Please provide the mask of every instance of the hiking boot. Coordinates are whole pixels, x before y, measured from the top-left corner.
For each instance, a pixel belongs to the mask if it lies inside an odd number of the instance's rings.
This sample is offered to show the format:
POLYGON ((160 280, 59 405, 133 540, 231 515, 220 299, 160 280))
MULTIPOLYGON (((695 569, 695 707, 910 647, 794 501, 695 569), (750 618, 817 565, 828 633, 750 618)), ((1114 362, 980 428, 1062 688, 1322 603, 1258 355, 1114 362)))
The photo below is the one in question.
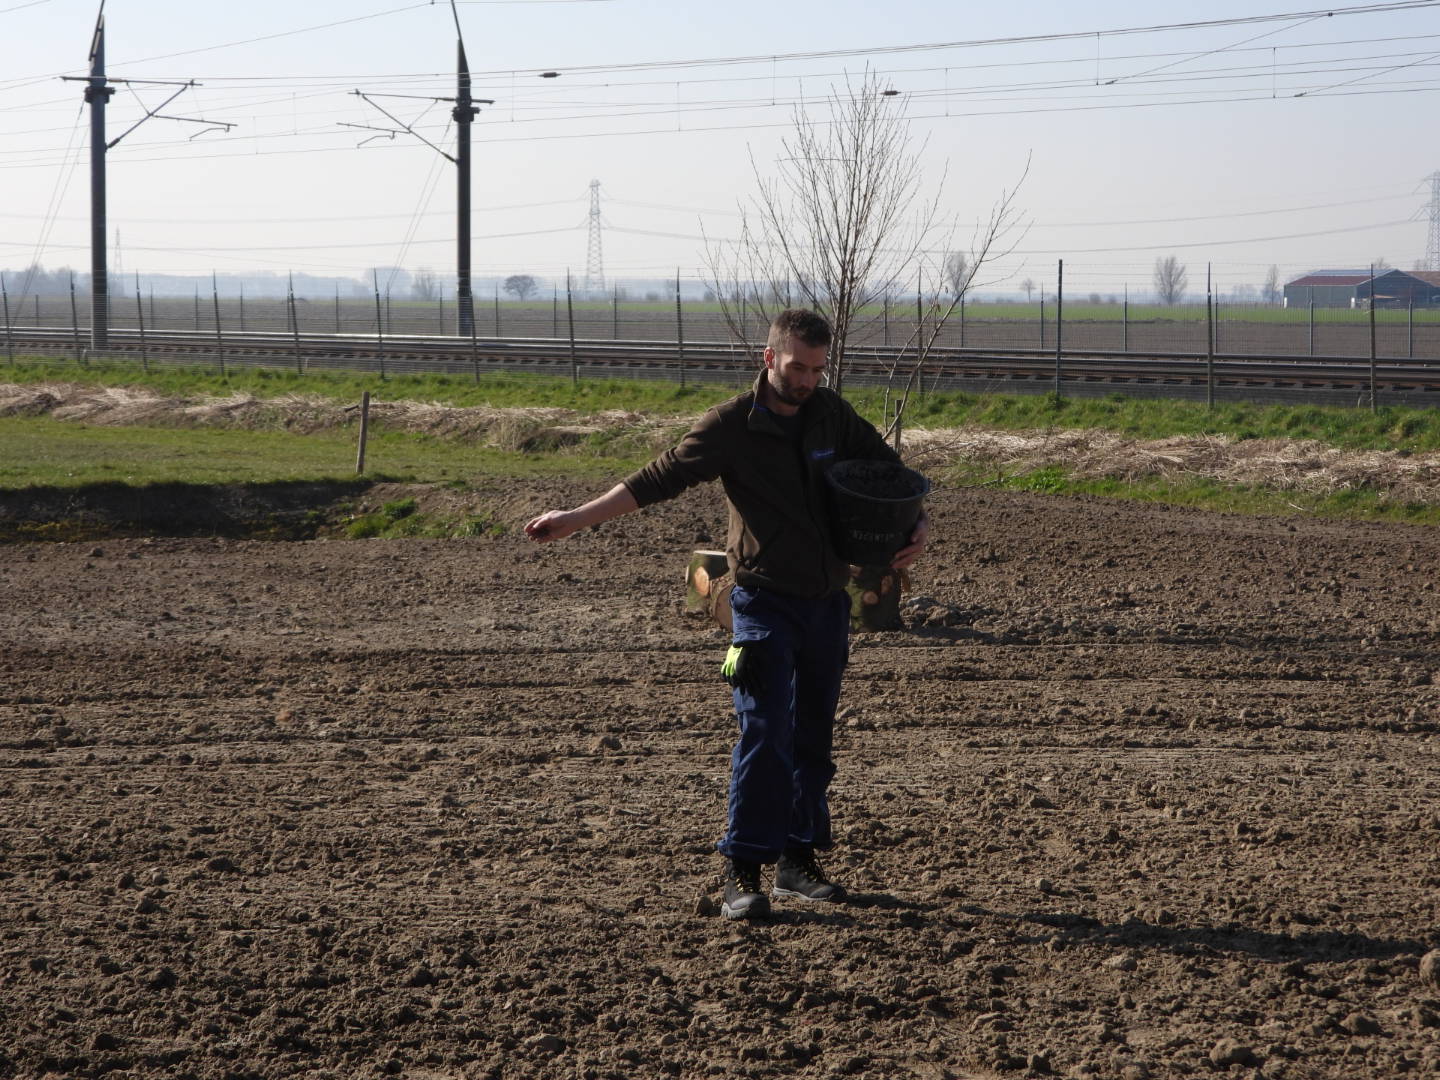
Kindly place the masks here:
POLYGON ((767 917, 770 912, 769 899, 763 894, 760 884, 760 868, 759 863, 730 859, 726 861, 724 899, 720 910, 726 919, 746 919, 767 917))
POLYGON ((843 902, 847 896, 845 888, 826 879, 812 849, 792 849, 786 851, 777 863, 772 892, 772 896, 792 898, 810 902, 843 902))

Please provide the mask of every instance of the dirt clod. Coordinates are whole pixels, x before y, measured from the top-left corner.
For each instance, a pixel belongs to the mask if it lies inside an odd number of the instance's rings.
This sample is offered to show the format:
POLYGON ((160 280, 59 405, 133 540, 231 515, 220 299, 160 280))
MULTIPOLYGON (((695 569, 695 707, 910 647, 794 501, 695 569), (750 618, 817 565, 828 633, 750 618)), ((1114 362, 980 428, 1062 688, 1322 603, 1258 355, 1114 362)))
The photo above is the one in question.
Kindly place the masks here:
POLYGON ((1215 1043, 1209 1054, 1209 1059, 1216 1067, 1225 1068, 1236 1065, 1245 1066, 1257 1066, 1260 1062, 1253 1048, 1232 1038, 1223 1038, 1215 1043))
POLYGON ((1421 982, 1434 989, 1440 990, 1440 950, 1430 950, 1420 960, 1418 972, 1421 982))

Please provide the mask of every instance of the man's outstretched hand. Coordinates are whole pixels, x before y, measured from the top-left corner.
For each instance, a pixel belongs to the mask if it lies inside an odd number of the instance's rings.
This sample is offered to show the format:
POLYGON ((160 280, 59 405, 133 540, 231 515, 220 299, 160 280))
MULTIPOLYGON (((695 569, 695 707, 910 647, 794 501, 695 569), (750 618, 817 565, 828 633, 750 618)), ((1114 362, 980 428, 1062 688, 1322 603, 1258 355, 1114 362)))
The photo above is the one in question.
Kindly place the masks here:
POLYGON ((928 540, 929 526, 928 514, 923 511, 911 535, 910 544, 898 551, 892 560, 891 568, 899 570, 908 568, 925 549, 928 540))
POLYGON ((555 511, 551 510, 528 522, 524 527, 525 534, 532 540, 543 543, 562 539, 577 531, 583 524, 573 511, 555 511))
POLYGON ((544 543, 563 539, 583 528, 600 524, 615 517, 638 509, 638 504, 626 486, 622 482, 602 496, 574 509, 548 511, 525 524, 524 531, 531 540, 544 543))

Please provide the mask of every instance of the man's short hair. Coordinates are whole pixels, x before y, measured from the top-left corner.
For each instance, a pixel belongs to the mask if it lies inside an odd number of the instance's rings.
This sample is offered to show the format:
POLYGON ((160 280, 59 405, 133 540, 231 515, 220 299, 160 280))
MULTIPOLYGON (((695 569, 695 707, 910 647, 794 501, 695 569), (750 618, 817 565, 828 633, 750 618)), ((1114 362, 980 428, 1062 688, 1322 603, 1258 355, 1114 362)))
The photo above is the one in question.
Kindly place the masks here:
POLYGON ((793 342, 797 340, 808 346, 828 347, 832 340, 832 330, 827 320, 816 312, 806 309, 785 309, 777 315, 770 326, 766 345, 781 356, 790 351, 793 342))

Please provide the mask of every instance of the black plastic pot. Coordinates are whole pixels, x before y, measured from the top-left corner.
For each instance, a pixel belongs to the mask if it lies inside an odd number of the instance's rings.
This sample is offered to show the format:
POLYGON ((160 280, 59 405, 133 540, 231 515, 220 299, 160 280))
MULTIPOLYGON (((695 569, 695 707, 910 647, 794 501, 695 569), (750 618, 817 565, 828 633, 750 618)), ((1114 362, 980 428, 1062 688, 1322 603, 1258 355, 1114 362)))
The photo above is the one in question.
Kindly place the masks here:
POLYGON ((838 554, 855 566, 887 566, 897 551, 906 546, 921 513, 924 496, 930 491, 930 482, 922 474, 896 463, 878 460, 853 460, 836 463, 826 474, 829 487, 833 538, 838 554))

